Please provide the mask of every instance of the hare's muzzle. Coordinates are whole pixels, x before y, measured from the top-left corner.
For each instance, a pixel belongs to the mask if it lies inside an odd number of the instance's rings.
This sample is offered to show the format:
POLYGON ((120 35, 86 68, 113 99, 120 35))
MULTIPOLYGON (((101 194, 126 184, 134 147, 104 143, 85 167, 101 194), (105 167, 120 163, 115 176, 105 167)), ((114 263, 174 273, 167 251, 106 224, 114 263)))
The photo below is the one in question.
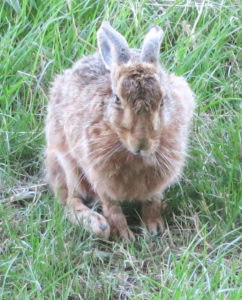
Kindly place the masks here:
POLYGON ((149 148, 149 144, 148 141, 146 139, 140 139, 142 140, 138 140, 137 143, 135 154, 137 151, 139 155, 143 149, 145 151, 149 148))
POLYGON ((141 138, 140 134, 138 137, 134 132, 128 132, 130 133, 126 133, 126 135, 124 139, 123 138, 123 143, 130 152, 136 155, 141 156, 148 156, 154 153, 155 152, 157 143, 155 139, 148 137, 142 136, 141 138))

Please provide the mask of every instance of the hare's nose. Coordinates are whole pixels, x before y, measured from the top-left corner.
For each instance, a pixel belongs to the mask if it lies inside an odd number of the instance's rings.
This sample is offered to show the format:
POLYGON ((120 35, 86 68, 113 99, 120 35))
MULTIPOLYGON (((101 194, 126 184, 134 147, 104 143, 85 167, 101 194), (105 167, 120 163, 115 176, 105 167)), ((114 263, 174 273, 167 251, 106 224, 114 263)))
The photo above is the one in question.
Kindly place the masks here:
POLYGON ((141 140, 140 140, 136 149, 136 153, 139 154, 140 154, 141 150, 145 150, 147 147, 147 143, 145 139, 141 140))

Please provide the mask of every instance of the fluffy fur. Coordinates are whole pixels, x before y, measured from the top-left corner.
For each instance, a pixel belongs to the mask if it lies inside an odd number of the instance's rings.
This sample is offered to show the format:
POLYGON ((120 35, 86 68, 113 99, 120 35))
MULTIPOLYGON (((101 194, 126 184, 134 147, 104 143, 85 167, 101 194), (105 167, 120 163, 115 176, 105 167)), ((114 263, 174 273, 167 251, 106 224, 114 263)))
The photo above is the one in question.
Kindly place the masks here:
POLYGON ((67 69, 63 75, 57 76, 51 89, 46 122, 46 137, 47 143, 45 163, 48 181, 55 193, 68 208, 70 219, 74 222, 80 222, 90 231, 103 238, 108 239, 110 234, 119 236, 123 239, 133 239, 134 235, 129 228, 119 203, 125 200, 142 201, 142 218, 144 224, 152 234, 163 230, 163 223, 161 215, 161 198, 165 188, 177 180, 184 164, 189 127, 194 108, 193 94, 184 78, 166 73, 158 63, 158 51, 163 33, 159 27, 155 26, 151 28, 146 37, 140 55, 128 48, 126 40, 108 24, 104 23, 98 33, 99 48, 100 52, 77 61, 71 69, 67 69), (101 202, 103 215, 93 211, 85 203, 86 198, 101 202))

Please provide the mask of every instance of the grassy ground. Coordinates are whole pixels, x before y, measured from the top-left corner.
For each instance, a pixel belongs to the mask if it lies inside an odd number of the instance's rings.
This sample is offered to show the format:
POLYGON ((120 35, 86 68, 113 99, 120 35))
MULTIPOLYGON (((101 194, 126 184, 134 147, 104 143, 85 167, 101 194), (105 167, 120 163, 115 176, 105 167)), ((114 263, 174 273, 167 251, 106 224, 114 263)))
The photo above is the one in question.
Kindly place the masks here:
POLYGON ((242 299, 241 242, 242 225, 241 220, 240 152, 239 145, 241 81, 241 51, 242 37, 239 1, 161 1, 47 0, 2 0, 0 7, 0 157, 0 299, 191 299, 242 299), (83 55, 92 53, 96 46, 96 31, 104 19, 109 20, 114 27, 124 34, 132 47, 139 47, 145 32, 151 23, 159 24, 165 31, 165 37, 161 49, 160 61, 168 69, 187 78, 197 97, 197 106, 187 164, 181 181, 166 192, 167 209, 165 215, 168 229, 162 237, 137 235, 137 241, 127 245, 117 242, 105 243, 85 233, 80 227, 71 225, 64 219, 62 209, 47 190, 41 185, 44 139, 43 128, 46 111, 48 89, 54 75, 83 55), (21 195, 12 199, 13 194, 21 195))

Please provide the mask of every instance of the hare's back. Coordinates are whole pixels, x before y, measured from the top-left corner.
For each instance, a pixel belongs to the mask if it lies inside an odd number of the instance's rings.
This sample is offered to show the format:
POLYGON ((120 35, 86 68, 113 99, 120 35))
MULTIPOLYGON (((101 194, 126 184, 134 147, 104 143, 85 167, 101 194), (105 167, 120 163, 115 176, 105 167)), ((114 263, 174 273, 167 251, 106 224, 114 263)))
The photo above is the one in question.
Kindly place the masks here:
POLYGON ((84 92, 91 95, 97 89, 107 80, 109 73, 105 67, 99 54, 95 52, 95 54, 85 57, 77 61, 70 69, 66 69, 62 75, 57 75, 50 91, 50 101, 53 104, 60 104, 67 105, 71 99, 75 99, 79 94, 79 96, 84 92), (88 91, 92 92, 89 94, 88 91))
POLYGON ((103 62, 99 54, 97 53, 96 53, 92 55, 85 57, 77 61, 73 66, 72 70, 74 75, 78 81, 79 86, 85 88, 86 86, 93 85, 99 85, 103 83, 109 72, 105 67, 103 62))

